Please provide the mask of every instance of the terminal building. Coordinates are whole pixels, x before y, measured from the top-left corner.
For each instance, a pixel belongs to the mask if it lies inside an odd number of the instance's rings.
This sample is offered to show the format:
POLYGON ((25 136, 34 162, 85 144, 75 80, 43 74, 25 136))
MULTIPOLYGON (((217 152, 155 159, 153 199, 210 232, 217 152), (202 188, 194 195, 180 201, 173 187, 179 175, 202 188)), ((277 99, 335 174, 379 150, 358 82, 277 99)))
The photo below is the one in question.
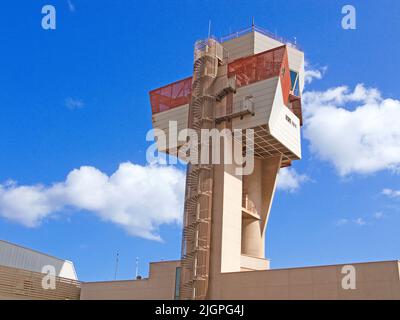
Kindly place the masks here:
POLYGON ((218 299, 400 299, 400 264, 398 260, 367 263, 348 263, 354 267, 356 288, 350 289, 343 287, 344 265, 335 265, 271 270, 266 248, 266 232, 279 170, 301 159, 302 93, 304 86, 304 54, 297 44, 289 42, 253 25, 249 28, 219 39, 212 37, 196 42, 194 46, 193 74, 189 77, 150 91, 153 127, 156 131, 158 151, 178 157, 188 162, 187 169, 181 253, 180 260, 150 263, 149 278, 133 280, 80 283, 80 299, 174 299, 187 300, 218 299), (219 149, 209 141, 195 140, 190 134, 179 138, 181 132, 190 132, 199 138, 206 130, 220 133, 219 149), (210 155, 206 162, 198 161, 203 153, 210 155), (231 133, 239 130, 243 133, 239 138, 231 133))

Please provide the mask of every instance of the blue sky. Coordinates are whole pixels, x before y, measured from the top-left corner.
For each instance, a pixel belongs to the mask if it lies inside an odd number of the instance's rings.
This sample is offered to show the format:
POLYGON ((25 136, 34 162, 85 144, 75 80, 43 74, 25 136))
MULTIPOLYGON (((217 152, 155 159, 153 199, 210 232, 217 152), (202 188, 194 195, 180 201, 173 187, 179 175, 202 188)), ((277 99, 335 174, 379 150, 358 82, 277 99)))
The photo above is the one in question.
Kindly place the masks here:
MULTIPOLYGON (((341 8, 348 1, 168 1, 55 0, 51 1, 10 1, 2 5, 0 16, 1 63, 0 82, 0 183, 4 191, 20 186, 37 186, 39 196, 55 183, 64 182, 71 171, 86 166, 97 168, 96 174, 112 175, 125 161, 146 166, 146 133, 151 127, 151 114, 148 96, 149 90, 191 75, 193 42, 207 36, 208 20, 212 20, 212 33, 221 36, 249 26, 253 16, 257 25, 290 39, 296 38, 304 50, 310 69, 321 73, 321 79, 315 79, 306 86, 309 104, 303 142, 303 159, 294 164, 291 173, 299 184, 297 188, 279 190, 276 194, 268 227, 267 252, 273 268, 381 260, 399 259, 400 193, 399 173, 400 159, 400 134, 393 116, 399 114, 400 91, 396 75, 400 74, 398 31, 400 27, 400 4, 397 0, 375 1, 350 1, 357 11, 357 30, 341 29, 341 8), (41 7, 52 3, 57 9, 57 29, 45 31, 41 27, 41 7), (319 98, 330 89, 347 85, 348 91, 335 91, 333 100, 319 98), (356 149, 368 154, 365 165, 357 165, 363 156, 356 159, 353 155, 356 149), (316 107, 331 112, 327 123, 322 122, 316 107), (371 102, 372 88, 377 89, 382 97, 371 102), (359 91, 351 95, 359 83, 365 84, 359 91), (347 168, 342 167, 344 159, 353 164, 347 168), (361 139, 346 139, 350 133, 361 139), (349 112, 342 119, 343 109, 349 112)), ((140 272, 146 275, 149 261, 176 259, 180 256, 180 228, 175 216, 165 218, 156 232, 164 241, 149 240, 129 231, 120 223, 93 213, 90 205, 82 205, 80 210, 66 206, 47 215, 33 226, 10 217, 3 199, 0 203, 0 238, 71 260, 75 263, 79 278, 85 281, 113 279, 116 251, 120 256, 119 279, 129 279, 135 275, 135 256, 140 257, 140 272)), ((136 218, 147 214, 146 208, 135 207, 136 218)), ((149 203, 163 201, 155 191, 154 198, 144 199, 149 203)))

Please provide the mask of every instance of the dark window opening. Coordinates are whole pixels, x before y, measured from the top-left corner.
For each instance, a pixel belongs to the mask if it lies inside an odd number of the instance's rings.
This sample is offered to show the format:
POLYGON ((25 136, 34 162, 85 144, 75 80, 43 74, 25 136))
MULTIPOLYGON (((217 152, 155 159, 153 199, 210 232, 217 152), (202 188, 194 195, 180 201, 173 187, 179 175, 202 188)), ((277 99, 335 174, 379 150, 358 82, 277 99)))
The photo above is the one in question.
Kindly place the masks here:
POLYGON ((177 267, 176 269, 175 286, 174 298, 175 300, 179 300, 180 298, 180 287, 181 271, 181 267, 177 267))
POLYGON ((290 69, 291 86, 291 90, 293 95, 298 96, 300 95, 299 88, 299 76, 298 72, 291 70, 290 69))

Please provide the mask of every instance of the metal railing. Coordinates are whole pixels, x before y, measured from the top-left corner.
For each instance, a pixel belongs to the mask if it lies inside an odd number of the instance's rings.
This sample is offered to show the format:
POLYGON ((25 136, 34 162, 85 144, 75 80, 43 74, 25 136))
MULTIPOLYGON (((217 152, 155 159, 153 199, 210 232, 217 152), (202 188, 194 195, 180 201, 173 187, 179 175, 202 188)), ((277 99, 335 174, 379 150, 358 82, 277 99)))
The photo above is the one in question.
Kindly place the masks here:
POLYGON ((226 120, 244 116, 247 115, 254 115, 254 102, 252 98, 252 96, 247 96, 240 100, 234 102, 232 107, 230 111, 227 111, 226 108, 219 108, 215 110, 215 116, 217 123, 223 120, 226 120))
POLYGON ((267 30, 257 26, 253 25, 253 26, 246 28, 240 30, 219 38, 219 42, 221 42, 222 43, 236 38, 255 31, 265 35, 277 41, 295 48, 299 50, 301 50, 301 46, 297 43, 297 39, 294 42, 287 39, 283 37, 277 35, 267 30))

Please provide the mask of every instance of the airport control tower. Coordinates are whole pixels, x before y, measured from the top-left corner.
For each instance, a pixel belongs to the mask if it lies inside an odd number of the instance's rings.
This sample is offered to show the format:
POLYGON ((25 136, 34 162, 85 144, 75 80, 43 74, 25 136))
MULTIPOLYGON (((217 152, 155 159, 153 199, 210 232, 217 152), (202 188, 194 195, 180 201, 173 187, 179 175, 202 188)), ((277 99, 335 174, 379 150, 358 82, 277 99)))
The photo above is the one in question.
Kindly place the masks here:
POLYGON ((153 127, 164 131, 168 138, 157 140, 159 151, 174 155, 188 161, 186 182, 179 289, 179 299, 208 299, 210 291, 218 291, 220 273, 269 270, 269 261, 265 256, 265 240, 266 228, 276 184, 277 175, 280 169, 291 165, 291 161, 301 159, 301 148, 300 129, 302 124, 301 95, 304 84, 304 54, 297 46, 256 27, 252 27, 220 39, 212 37, 196 42, 194 48, 193 76, 150 91, 153 127), (172 139, 174 127, 178 133, 190 128, 200 138, 203 131, 217 130, 221 135, 223 148, 218 149, 211 143, 198 140, 194 143, 189 136, 184 139, 172 139), (209 162, 188 160, 188 143, 198 156, 206 151, 212 155, 218 152, 220 162, 214 163, 210 155, 209 162), (241 171, 246 164, 229 161, 241 157, 247 152, 255 158, 250 172, 241 171), (228 133, 242 128, 243 138, 236 139, 228 133), (231 154, 226 153, 227 148, 231 154))

